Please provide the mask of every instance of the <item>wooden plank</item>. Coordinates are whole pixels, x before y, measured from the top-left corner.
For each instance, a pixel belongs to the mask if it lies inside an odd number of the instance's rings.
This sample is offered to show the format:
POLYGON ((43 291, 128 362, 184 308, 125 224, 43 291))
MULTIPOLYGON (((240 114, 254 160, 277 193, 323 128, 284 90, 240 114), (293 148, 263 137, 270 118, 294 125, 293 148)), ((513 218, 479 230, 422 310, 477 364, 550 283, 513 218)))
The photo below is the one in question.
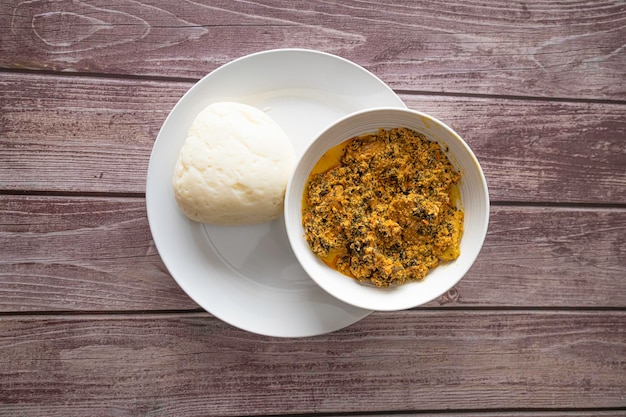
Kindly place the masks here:
POLYGON ((316 49, 341 55, 368 68, 396 89, 424 91, 568 97, 624 100, 626 96, 626 55, 623 51, 623 40, 626 36, 626 8, 620 1, 559 2, 527 1, 513 5, 474 1, 459 5, 448 2, 409 1, 368 2, 348 1, 339 3, 318 1, 287 3, 274 0, 251 2, 187 2, 183 5, 162 0, 132 1, 127 0, 74 2, 69 0, 26 2, 13 0, 4 3, 0 21, 0 68, 27 69, 134 75, 199 78, 224 63, 250 53, 274 48, 299 47, 316 49))
MULTIPOLYGON (((162 264, 152 241, 143 199, 16 196, 0 196, 0 312, 174 310, 198 308, 179 288, 162 264)), ((626 307, 626 209, 584 209, 494 206, 492 210, 488 235, 479 258, 463 280, 452 290, 426 307, 626 307)))
POLYGON ((451 306, 495 306, 501 305, 524 307, 605 307, 626 307, 626 211, 622 209, 591 209, 524 207, 497 207, 492 207, 488 234, 479 257, 464 279, 449 293, 438 300, 438 305, 452 302, 451 306))
POLYGON ((475 153, 485 173, 492 201, 592 203, 597 204, 609 203, 626 204, 626 106, 580 103, 570 103, 527 100, 477 99, 454 97, 402 96, 410 108, 427 112, 448 124, 463 137, 475 153))
MULTIPOLYGON (((15 191, 91 192, 142 193, 145 189, 145 179, 151 147, 167 114, 191 84, 183 83, 76 78, 12 74, 0 74, 2 94, 0 98, 0 117, 3 132, 0 141, 0 189, 15 191)), ((401 95, 409 107, 430 113, 452 126, 473 148, 485 171, 492 200, 506 201, 626 204, 626 129, 625 106, 604 104, 411 95, 401 95)))
POLYGON ((554 409, 625 408, 626 364, 626 312, 525 312, 415 311, 374 314, 356 324, 332 334, 300 340, 268 338, 240 331, 203 314, 140 316, 12 316, 0 318, 0 403, 6 412, 45 415, 127 415, 148 414, 152 416, 241 415, 382 412, 396 411, 554 409))
POLYGON ((147 168, 152 145, 167 114, 190 84, 142 82, 98 79, 76 79, 64 77, 47 77, 0 74, 0 119, 3 133, 0 137, 0 188, 7 190, 82 192, 144 192, 147 168))
POLYGON ((154 246, 146 218, 145 205, 143 199, 60 198, 0 196, 0 310, 16 312, 37 311, 81 310, 96 311, 191 309, 199 308, 186 295, 169 275, 154 246))

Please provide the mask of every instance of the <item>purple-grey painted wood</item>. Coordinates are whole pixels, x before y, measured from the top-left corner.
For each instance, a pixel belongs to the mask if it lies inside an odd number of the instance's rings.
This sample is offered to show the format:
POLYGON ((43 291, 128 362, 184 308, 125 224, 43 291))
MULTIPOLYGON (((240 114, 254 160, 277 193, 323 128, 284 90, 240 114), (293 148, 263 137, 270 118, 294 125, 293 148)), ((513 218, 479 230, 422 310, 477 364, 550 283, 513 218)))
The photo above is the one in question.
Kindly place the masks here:
POLYGON ((626 58, 623 41, 626 36, 626 9, 621 1, 567 2, 527 1, 515 4, 477 1, 463 3, 422 1, 342 2, 309 1, 288 3, 272 0, 249 2, 213 1, 175 3, 162 0, 136 1, 28 1, 9 0, 3 4, 0 18, 0 68, 130 75, 199 78, 222 64, 244 55, 269 49, 292 47, 316 49, 337 54, 352 60, 371 70, 397 90, 626 100, 626 58))
MULTIPOLYGON (((0 74, 3 85, 0 106, 3 133, 0 140, 0 190, 35 192, 143 193, 151 148, 163 121, 176 102, 192 84, 186 83, 118 80, 14 74, 0 74)), ((485 172, 492 200, 561 203, 626 204, 626 120, 623 105, 591 103, 573 103, 485 98, 401 95, 409 107, 429 113, 453 127, 473 148, 485 172)))
POLYGON ((622 312, 581 312, 425 311, 415 310, 395 313, 376 313, 349 327, 328 335, 304 339, 272 339, 240 331, 203 314, 0 317, 0 408, 14 415, 140 415, 163 416, 302 414, 356 412, 532 409, 625 408, 624 387, 626 383, 626 314, 622 312))

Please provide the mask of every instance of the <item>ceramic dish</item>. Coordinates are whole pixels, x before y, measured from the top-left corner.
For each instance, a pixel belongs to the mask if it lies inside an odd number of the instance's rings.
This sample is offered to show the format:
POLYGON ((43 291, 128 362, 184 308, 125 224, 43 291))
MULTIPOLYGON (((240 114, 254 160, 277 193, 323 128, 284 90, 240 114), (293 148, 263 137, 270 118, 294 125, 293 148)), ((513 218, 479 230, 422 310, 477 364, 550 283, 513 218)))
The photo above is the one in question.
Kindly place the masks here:
POLYGON ((349 115, 339 120, 322 133, 303 154, 289 181, 285 199, 285 213, 286 225, 291 245, 302 266, 321 287, 340 300, 360 308, 386 311, 407 309, 427 303, 442 295, 459 282, 477 258, 486 236, 489 218, 489 200, 487 184, 481 167, 473 152, 463 139, 444 123, 422 112, 406 109, 388 108, 366 110, 349 115), (380 128, 387 128, 404 127, 418 131, 431 140, 438 142, 452 164, 462 175, 458 185, 461 201, 457 203, 464 212, 463 234, 460 243, 460 256, 453 261, 443 262, 429 273, 423 280, 384 288, 379 288, 370 283, 361 283, 331 268, 313 254, 304 237, 305 233, 302 224, 302 196, 309 174, 316 163, 327 150, 353 137, 375 132, 380 128))
POLYGON ((215 70, 194 85, 178 102, 165 121, 155 142, 149 162, 146 190, 147 215, 156 247, 169 272, 181 287, 198 305, 223 321, 250 332, 279 337, 296 337, 311 336, 335 331, 356 322, 369 314, 371 310, 354 307, 331 296, 314 283, 300 266, 289 245, 283 218, 260 225, 236 227, 221 227, 201 224, 188 220, 177 207, 172 190, 173 169, 188 128, 196 114, 211 102, 234 101, 254 106, 264 111, 278 123, 290 137, 298 156, 324 128, 347 114, 367 108, 382 106, 405 108, 404 104, 390 88, 374 75, 348 60, 322 52, 296 49, 283 49, 262 52, 239 58, 215 70))

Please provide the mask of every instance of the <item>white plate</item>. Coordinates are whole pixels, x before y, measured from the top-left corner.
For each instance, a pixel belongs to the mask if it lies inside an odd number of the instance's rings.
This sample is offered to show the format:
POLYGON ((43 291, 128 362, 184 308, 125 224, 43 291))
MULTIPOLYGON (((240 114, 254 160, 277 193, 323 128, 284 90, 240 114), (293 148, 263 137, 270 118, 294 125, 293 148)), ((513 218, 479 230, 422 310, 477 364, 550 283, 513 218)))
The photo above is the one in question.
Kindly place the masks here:
POLYGON ((201 307, 222 320, 244 330, 265 335, 283 337, 305 337, 331 332, 352 324, 368 315, 371 311, 349 305, 329 295, 314 283, 300 266, 289 245, 283 217, 272 222, 253 226, 223 227, 201 224, 188 220, 178 208, 173 195, 172 180, 174 165, 193 118, 208 104, 219 101, 235 101, 254 106, 264 111, 278 123, 290 137, 299 156, 314 137, 334 121, 350 113, 372 107, 385 106, 405 108, 404 104, 390 88, 375 76, 361 67, 340 57, 316 51, 297 49, 283 49, 262 52, 239 58, 215 70, 192 87, 175 106, 162 126, 153 148, 147 175, 146 200, 149 223, 155 244, 164 263, 181 288, 201 307))

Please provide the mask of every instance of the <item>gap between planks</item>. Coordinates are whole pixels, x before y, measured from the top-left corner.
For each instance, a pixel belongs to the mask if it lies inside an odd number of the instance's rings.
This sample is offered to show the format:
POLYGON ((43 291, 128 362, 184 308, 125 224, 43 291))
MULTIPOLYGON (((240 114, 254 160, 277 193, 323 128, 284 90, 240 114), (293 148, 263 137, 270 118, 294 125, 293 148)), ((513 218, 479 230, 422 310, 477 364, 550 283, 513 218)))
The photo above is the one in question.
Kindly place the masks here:
MULTIPOLYGON (((86 199, 93 198, 101 199, 101 198, 124 199, 134 200, 147 198, 145 193, 131 192, 122 193, 120 192, 104 192, 62 191, 16 190, 0 190, 0 196, 44 197, 57 198, 82 198, 86 199)), ((626 203, 603 203, 587 202, 583 203, 557 202, 538 202, 522 201, 494 200, 490 202, 490 206, 499 207, 507 207, 505 206, 518 207, 559 208, 582 209, 618 209, 616 210, 626 209, 626 203)))
MULTIPOLYGON (((20 311, 0 312, 0 320, 18 317, 28 317, 32 319, 58 319, 78 317, 82 319, 99 318, 110 316, 118 318, 142 316, 155 318, 176 316, 195 317, 203 317, 209 319, 219 319, 201 308, 185 310, 178 309, 166 310, 100 310, 34 311, 20 311)), ((520 307, 516 306, 490 307, 430 307, 416 307, 408 310, 390 311, 375 311, 371 314, 384 315, 430 313, 438 311, 447 312, 463 312, 469 314, 481 314, 495 312, 506 314, 524 313, 536 315, 551 314, 569 314, 597 312, 626 313, 626 307, 616 307, 612 306, 602 307, 590 307, 586 306, 578 307, 520 307)))

